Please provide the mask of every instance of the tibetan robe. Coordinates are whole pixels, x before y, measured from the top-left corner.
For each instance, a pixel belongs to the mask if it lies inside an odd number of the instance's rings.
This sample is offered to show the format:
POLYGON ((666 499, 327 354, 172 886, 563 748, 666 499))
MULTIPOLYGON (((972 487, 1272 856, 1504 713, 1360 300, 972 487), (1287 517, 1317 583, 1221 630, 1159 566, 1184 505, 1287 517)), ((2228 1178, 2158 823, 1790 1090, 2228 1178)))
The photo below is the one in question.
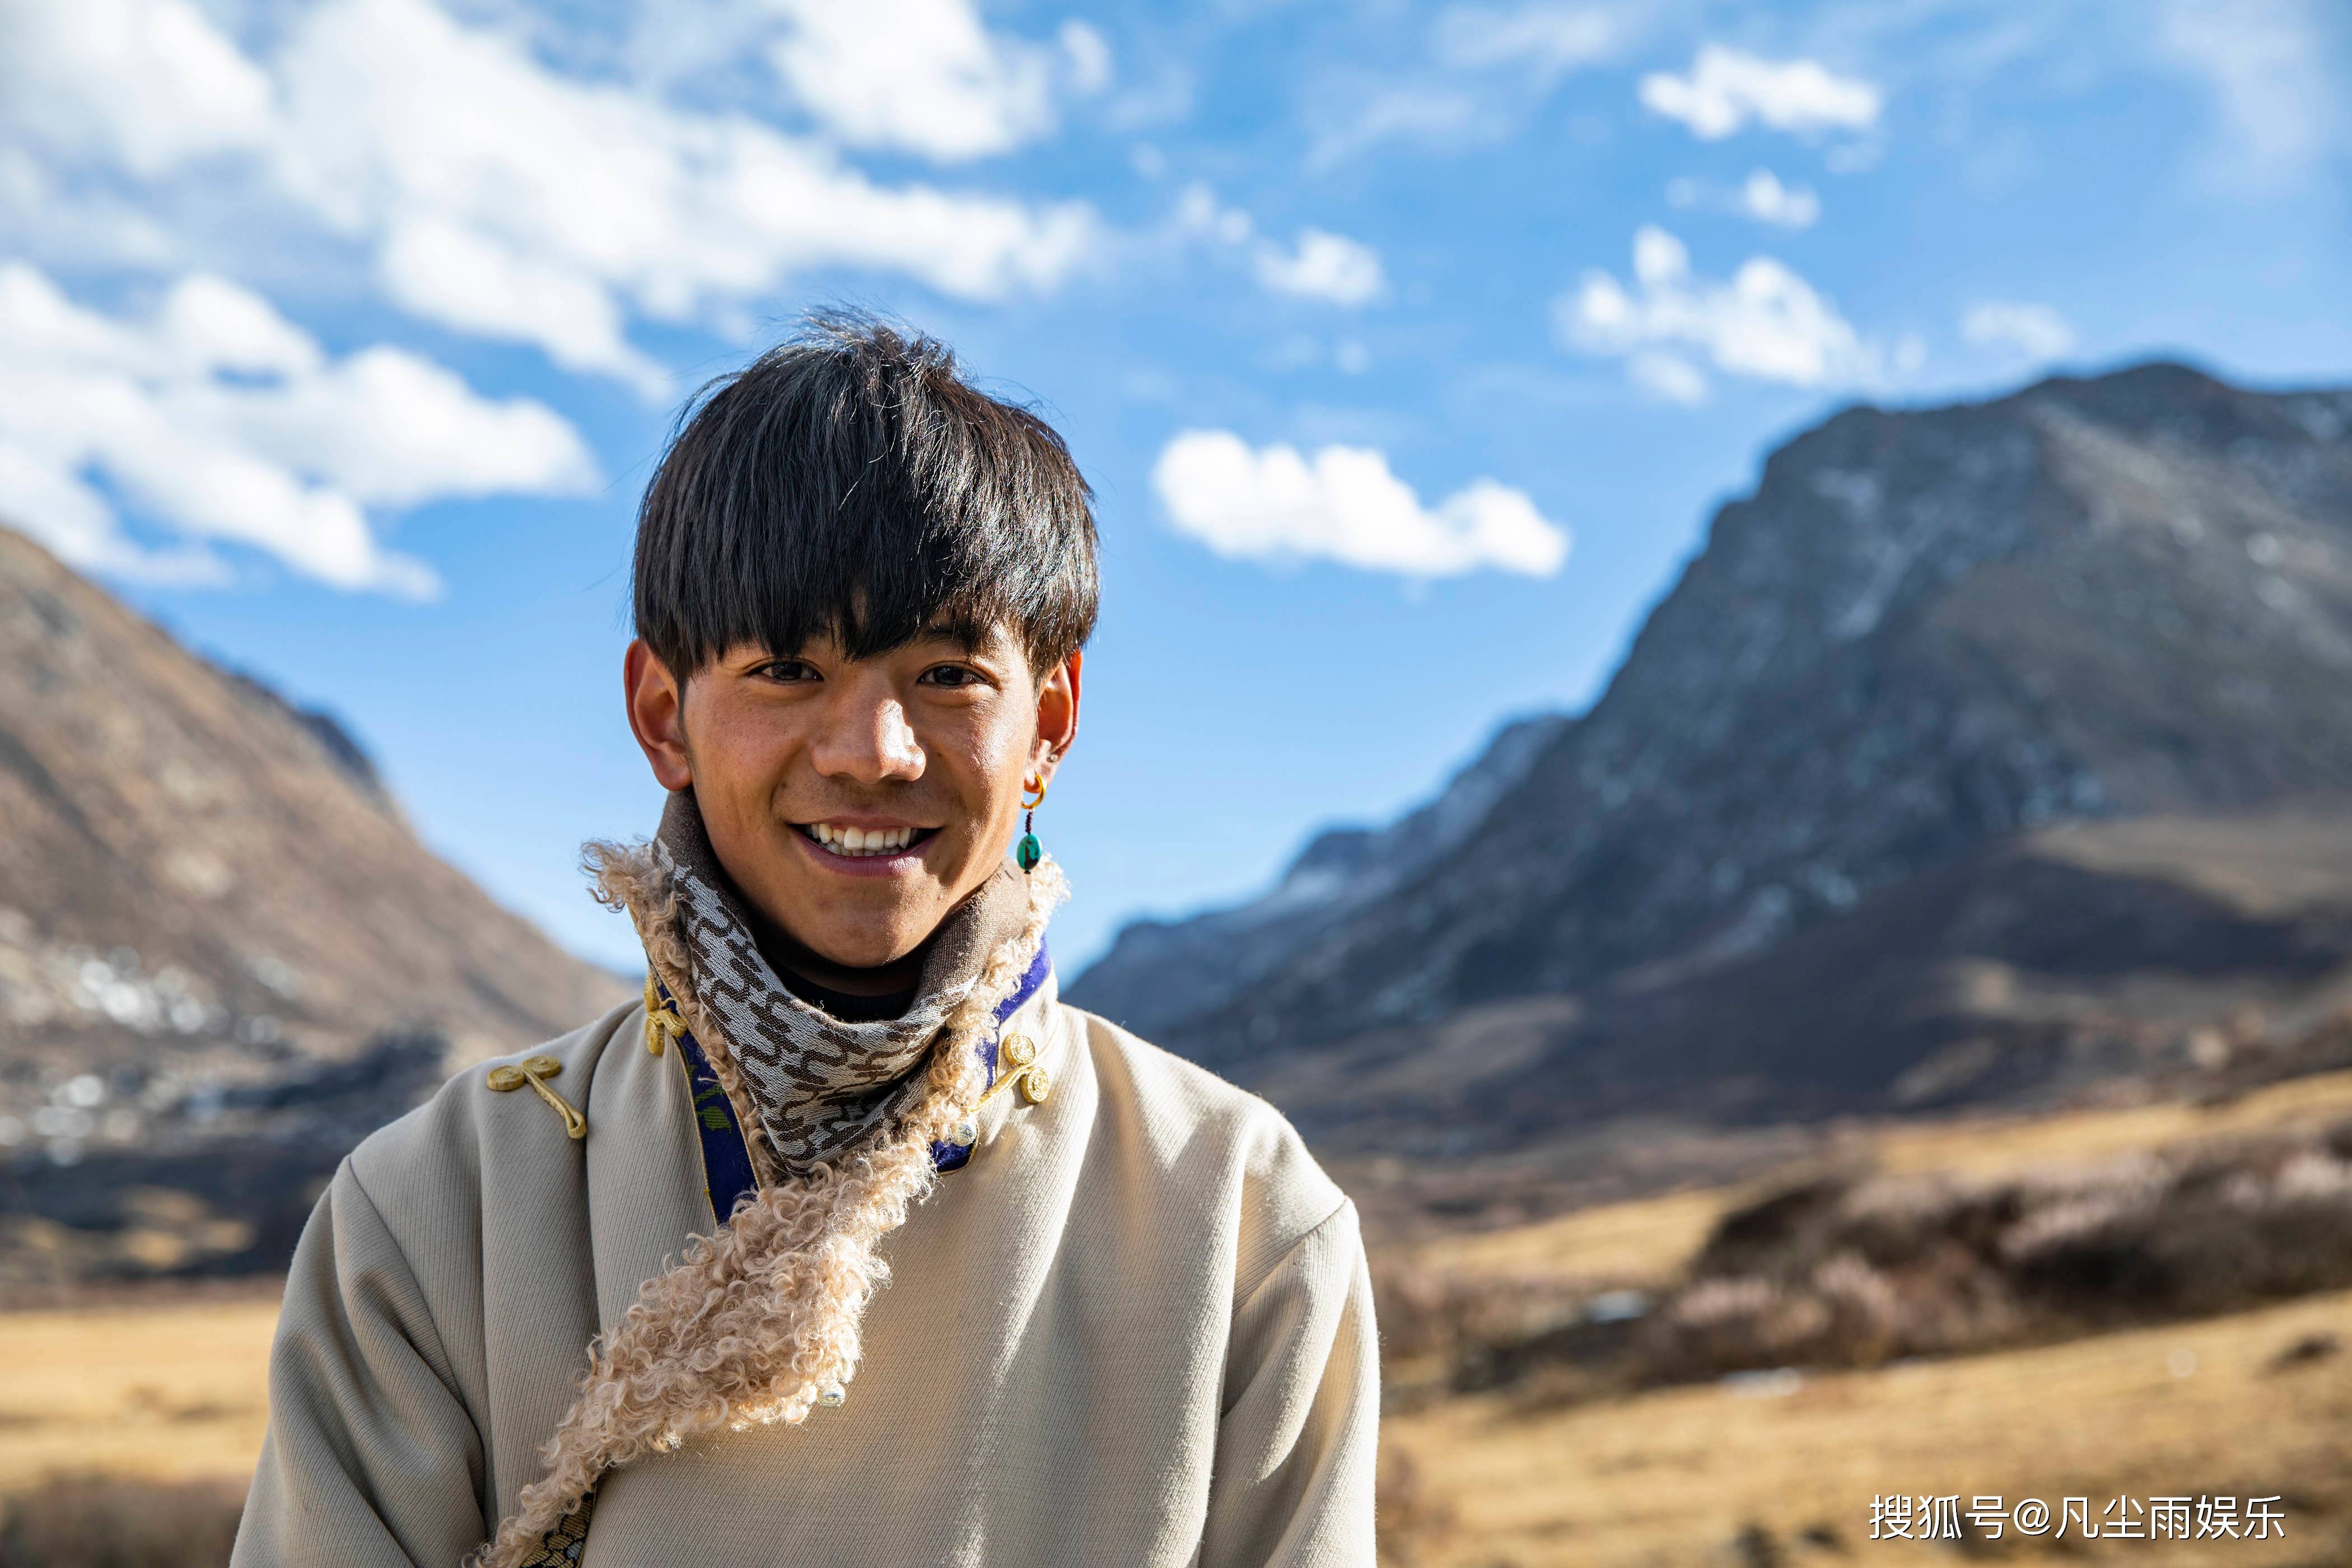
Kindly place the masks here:
MULTIPOLYGON (((1041 961, 998 1037, 1026 1036, 1052 1085, 1042 1103, 1000 1093, 979 1110, 976 1138, 877 1247, 889 1278, 863 1310, 860 1355, 845 1398, 789 1425, 719 1426, 604 1471, 580 1531, 550 1538, 548 1558, 614 1568, 674 1563, 858 1568, 988 1564, 1009 1568, 1362 1568, 1370 1564, 1378 1394, 1372 1304, 1355 1211, 1271 1106, 1083 1011, 1063 1005, 1041 961)), ((546 1467, 541 1452, 580 1394, 593 1342, 614 1332, 646 1282, 677 1266, 691 1237, 714 1234, 740 1179, 705 1142, 728 1119, 698 1100, 686 1050, 650 1051, 644 1006, 622 1008, 540 1049, 562 1064, 549 1081, 586 1116, 579 1139, 534 1091, 492 1092, 479 1066, 361 1145, 334 1175, 297 1249, 271 1363, 269 1430, 233 1561, 237 1567, 457 1565, 480 1549, 546 1467)))

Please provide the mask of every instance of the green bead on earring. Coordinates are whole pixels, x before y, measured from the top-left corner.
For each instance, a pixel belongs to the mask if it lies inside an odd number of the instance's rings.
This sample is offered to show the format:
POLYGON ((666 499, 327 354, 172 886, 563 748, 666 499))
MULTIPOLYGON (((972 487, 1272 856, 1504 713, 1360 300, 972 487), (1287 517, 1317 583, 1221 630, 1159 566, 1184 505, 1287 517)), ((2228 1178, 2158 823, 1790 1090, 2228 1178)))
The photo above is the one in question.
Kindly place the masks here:
POLYGON ((1024 799, 1024 833, 1015 847, 1014 856, 1017 864, 1024 875, 1033 872, 1043 858, 1042 846, 1034 830, 1034 810, 1045 800, 1046 784, 1042 773, 1032 783, 1024 783, 1024 792, 1034 791, 1034 798, 1024 799))

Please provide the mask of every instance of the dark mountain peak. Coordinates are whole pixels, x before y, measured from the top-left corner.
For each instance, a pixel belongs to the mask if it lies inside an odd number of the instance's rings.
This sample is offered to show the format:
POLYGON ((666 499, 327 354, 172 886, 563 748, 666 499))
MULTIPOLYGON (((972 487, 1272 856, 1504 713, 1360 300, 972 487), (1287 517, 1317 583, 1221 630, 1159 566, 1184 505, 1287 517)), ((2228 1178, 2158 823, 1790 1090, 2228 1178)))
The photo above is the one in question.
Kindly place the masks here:
MULTIPOLYGON (((2245 391, 2188 365, 2154 362, 2093 377, 2054 377, 1995 399, 1923 409, 1845 408, 1769 455, 1753 493, 1730 500, 1588 715, 1522 731, 1526 752, 1468 801, 1442 857, 1408 867, 1334 916, 1255 929, 1283 959, 1171 1032, 1181 1047, 1246 1075, 1275 1042, 1290 1053, 1401 1028, 1412 1033, 1517 997, 1574 998, 1590 1045, 1606 994, 1679 994, 1926 873, 2048 825, 2166 812, 2240 812, 2352 791, 2352 393, 2245 391)), ((1160 931, 1163 957, 1233 912, 1160 931)))

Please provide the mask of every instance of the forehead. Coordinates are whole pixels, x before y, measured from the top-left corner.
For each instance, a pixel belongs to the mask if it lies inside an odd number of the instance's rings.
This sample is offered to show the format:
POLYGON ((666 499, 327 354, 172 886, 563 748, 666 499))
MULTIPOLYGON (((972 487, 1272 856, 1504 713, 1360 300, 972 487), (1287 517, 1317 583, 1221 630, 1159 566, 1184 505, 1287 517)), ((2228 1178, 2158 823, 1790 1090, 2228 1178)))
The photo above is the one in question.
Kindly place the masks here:
MULTIPOLYGON (((883 661, 913 654, 930 655, 948 650, 976 657, 1019 658, 1024 645, 1017 630, 1003 620, 970 621, 942 618, 928 623, 907 640, 884 648, 870 650, 861 657, 883 661)), ((837 626, 819 629, 797 648, 763 650, 773 656, 824 652, 840 658, 847 646, 837 626)))

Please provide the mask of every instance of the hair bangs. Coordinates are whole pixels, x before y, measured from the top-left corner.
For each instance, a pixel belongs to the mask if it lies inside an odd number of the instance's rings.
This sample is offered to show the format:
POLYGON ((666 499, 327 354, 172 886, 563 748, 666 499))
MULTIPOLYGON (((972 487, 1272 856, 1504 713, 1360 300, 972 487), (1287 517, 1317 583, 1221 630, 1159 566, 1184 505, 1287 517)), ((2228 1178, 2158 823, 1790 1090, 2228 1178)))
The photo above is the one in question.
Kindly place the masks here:
POLYGON ((951 351, 933 338, 906 334, 863 314, 827 312, 738 374, 711 384, 687 409, 646 493, 639 518, 634 590, 636 631, 682 679, 730 649, 747 644, 786 654, 829 636, 852 658, 867 658, 933 635, 976 648, 997 625, 1006 626, 1041 673, 1083 646, 1097 614, 1098 584, 1091 493, 1058 435, 1033 412, 980 392, 959 375, 951 351))

